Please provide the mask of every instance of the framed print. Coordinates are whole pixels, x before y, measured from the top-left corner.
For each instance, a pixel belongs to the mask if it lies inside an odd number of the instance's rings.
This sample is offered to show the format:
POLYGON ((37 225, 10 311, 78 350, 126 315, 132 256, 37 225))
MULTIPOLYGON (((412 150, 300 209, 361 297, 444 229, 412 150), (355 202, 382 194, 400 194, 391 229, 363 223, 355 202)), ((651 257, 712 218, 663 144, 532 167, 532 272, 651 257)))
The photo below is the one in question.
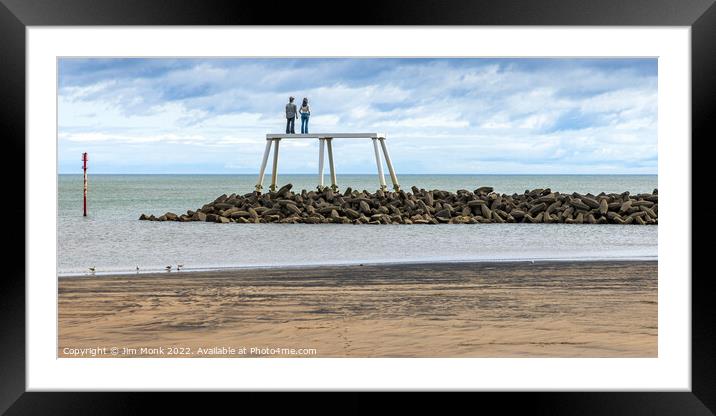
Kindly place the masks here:
POLYGON ((269 7, 233 3, 208 6, 187 2, 168 9, 156 1, 135 9, 116 2, 2 2, 3 129, 18 163, 7 195, 24 195, 24 203, 10 204, 13 215, 24 219, 23 242, 10 245, 16 260, 2 292, 5 309, 2 408, 15 415, 51 407, 56 411, 136 409, 135 394, 111 395, 106 391, 439 390, 481 391, 489 401, 505 401, 490 391, 529 392, 548 413, 665 413, 710 414, 716 406, 709 280, 692 275, 691 137, 706 136, 713 113, 715 8, 711 2, 671 3, 610 2, 580 7, 575 2, 418 3, 407 9, 387 3, 324 22, 302 8, 274 19, 269 7))

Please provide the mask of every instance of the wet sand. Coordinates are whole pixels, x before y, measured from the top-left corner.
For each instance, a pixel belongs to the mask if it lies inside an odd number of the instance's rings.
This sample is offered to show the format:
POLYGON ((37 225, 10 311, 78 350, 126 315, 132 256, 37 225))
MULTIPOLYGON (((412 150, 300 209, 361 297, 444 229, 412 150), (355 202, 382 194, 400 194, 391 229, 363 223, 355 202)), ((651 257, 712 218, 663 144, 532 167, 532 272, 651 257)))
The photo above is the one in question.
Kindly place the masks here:
POLYGON ((59 279, 59 357, 154 357, 604 357, 657 357, 657 261, 611 262, 466 263, 350 266, 239 270, 208 272, 178 272, 148 275, 65 277, 59 279))

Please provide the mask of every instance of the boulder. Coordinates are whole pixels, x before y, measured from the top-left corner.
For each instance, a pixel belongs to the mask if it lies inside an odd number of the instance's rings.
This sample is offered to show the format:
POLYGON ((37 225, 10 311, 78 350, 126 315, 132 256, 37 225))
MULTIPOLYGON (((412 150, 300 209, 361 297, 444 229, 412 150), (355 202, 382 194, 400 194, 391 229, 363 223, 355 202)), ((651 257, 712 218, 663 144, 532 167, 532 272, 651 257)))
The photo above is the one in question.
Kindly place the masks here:
POLYGON ((609 208, 608 203, 606 199, 602 199, 600 203, 599 204, 599 213, 603 215, 604 215, 608 212, 609 208))
POLYGON ((647 213, 643 211, 637 211, 628 215, 628 217, 632 217, 639 218, 645 216, 647 213))
POLYGON ((529 209, 528 213, 533 216, 542 211, 545 210, 546 206, 546 203, 543 202, 533 206, 533 207, 529 209))
POLYGON ((237 207, 233 207, 221 212, 220 211, 220 215, 227 216, 225 217, 230 217, 232 213, 236 212, 241 211, 241 209, 237 207))
POLYGON ((549 194, 542 196, 536 199, 536 202, 552 203, 556 201, 556 194, 554 193, 549 193, 549 194))
POLYGON ((621 220, 622 220, 621 215, 615 212, 608 212, 607 214, 607 218, 610 220, 614 221, 618 219, 621 220))
POLYGON ((639 208, 643 211, 647 213, 649 217, 650 217, 653 219, 657 218, 657 215, 655 211, 648 207, 644 206, 640 206, 639 208))
POLYGON ((556 209, 561 206, 561 202, 560 201, 556 201, 548 206, 545 211, 547 214, 551 214, 556 209))
POLYGON ((229 215, 231 217, 229 218, 235 219, 245 217, 249 217, 251 216, 249 212, 247 211, 238 210, 233 212, 229 215))
POLYGON ((220 202, 221 203, 216 203, 213 205, 214 209, 219 210, 225 210, 233 207, 233 205, 228 203, 220 202))
POLYGON ((348 216, 354 219, 359 219, 361 216, 362 215, 358 212, 350 208, 343 209, 347 215, 348 216))
POLYGON ((575 198, 571 200, 570 205, 576 208, 584 210, 588 210, 590 209, 589 205, 585 204, 580 198, 575 198))
POLYGON ((271 208, 266 210, 261 213, 261 216, 264 217, 271 215, 276 215, 280 214, 281 211, 279 209, 275 208, 271 208))
POLYGON ((303 212, 294 204, 292 203, 287 203, 285 206, 287 210, 293 214, 299 215, 303 212))
POLYGON ((488 220, 491 219, 492 215, 492 211, 486 206, 488 205, 480 205, 481 212, 483 217, 488 220))
POLYGON ((423 200, 426 205, 430 207, 434 206, 433 205, 434 199, 433 201, 433 196, 432 192, 427 192, 429 193, 426 193, 425 197, 423 200))
POLYGON ((435 216, 441 218, 447 218, 447 219, 451 218, 451 215, 449 210, 448 209, 444 209, 437 212, 436 212, 435 216))
POLYGON ((581 198, 581 201, 591 209, 595 209, 600 207, 600 203, 594 199, 589 197, 584 196, 586 197, 581 198))
POLYGON ((620 213, 623 213, 628 211, 631 207, 633 203, 634 202, 630 199, 622 203, 622 204, 619 210, 620 213))
POLYGON ((276 193, 281 196, 287 196, 288 192, 292 189, 293 185, 289 183, 281 187, 276 193))

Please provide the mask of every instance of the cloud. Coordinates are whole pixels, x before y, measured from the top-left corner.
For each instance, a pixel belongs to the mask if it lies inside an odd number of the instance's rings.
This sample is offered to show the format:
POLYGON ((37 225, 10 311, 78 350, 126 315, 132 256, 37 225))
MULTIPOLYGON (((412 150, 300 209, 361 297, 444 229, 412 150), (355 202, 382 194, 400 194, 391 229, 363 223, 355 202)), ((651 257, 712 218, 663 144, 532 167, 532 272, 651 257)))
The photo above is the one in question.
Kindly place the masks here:
MULTIPOLYGON (((657 169, 657 80, 655 59, 291 59, 86 59, 64 58, 60 60, 58 105, 60 166, 75 166, 76 151, 107 152, 98 158, 119 172, 142 172, 160 168, 169 173, 190 165, 214 172, 254 173, 264 148, 266 133, 283 131, 285 124, 283 108, 288 96, 309 97, 312 110, 311 132, 374 131, 387 132, 394 164, 406 173, 655 173, 657 169), (127 163, 125 149, 136 151, 138 145, 144 150, 127 163)), ((337 159, 340 151, 341 167, 353 173, 373 173, 371 143, 335 141, 337 159)), ((318 146, 314 142, 287 142, 281 161, 284 172, 313 173, 318 146)))

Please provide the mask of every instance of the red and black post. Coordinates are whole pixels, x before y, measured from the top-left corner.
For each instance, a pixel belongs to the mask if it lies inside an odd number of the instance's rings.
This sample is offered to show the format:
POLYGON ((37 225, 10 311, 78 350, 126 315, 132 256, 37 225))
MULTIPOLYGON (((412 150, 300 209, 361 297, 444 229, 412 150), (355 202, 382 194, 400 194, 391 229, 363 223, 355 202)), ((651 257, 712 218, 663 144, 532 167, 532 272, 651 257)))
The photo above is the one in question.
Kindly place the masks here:
POLYGON ((87 181, 87 165, 88 157, 86 152, 84 152, 83 154, 82 152, 83 169, 84 175, 83 180, 84 178, 83 195, 83 216, 87 216, 87 188, 88 190, 87 181))

